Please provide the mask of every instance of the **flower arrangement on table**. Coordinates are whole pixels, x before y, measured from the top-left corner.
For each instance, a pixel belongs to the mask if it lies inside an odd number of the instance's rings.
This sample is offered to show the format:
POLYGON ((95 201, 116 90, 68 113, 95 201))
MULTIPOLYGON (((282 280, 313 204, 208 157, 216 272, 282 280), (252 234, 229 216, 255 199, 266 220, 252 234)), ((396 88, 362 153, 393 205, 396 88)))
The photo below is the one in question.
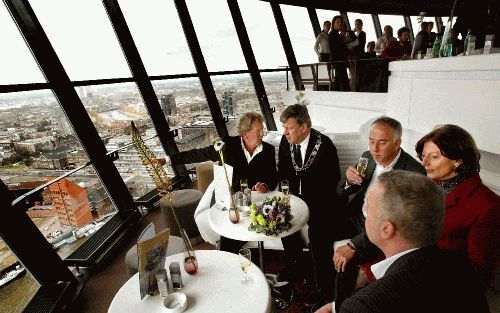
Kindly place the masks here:
POLYGON ((288 200, 282 197, 276 196, 272 198, 267 198, 260 204, 252 204, 249 211, 249 215, 251 219, 251 222, 248 229, 251 231, 255 231, 258 233, 264 233, 269 236, 277 236, 281 233, 290 229, 293 216, 291 213, 290 205, 288 200))

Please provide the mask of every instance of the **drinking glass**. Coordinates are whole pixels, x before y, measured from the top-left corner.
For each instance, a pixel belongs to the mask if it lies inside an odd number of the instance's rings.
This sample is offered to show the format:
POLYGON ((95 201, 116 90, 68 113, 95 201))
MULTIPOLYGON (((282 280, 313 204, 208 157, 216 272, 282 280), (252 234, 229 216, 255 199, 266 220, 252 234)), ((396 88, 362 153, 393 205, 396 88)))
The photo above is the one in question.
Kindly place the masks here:
POLYGON ((247 179, 240 179, 240 188, 241 192, 244 192, 245 189, 248 188, 248 184, 247 179))
POLYGON ((287 180, 281 180, 281 191, 284 195, 288 195, 290 194, 289 187, 289 181, 287 180))
POLYGON ((240 263, 242 271, 244 272, 243 277, 240 282, 244 285, 249 285, 253 283, 253 282, 252 278, 248 276, 248 271, 252 263, 251 260, 251 253, 250 249, 246 248, 244 248, 239 250, 240 263))
POLYGON ((356 168, 360 176, 364 176, 368 165, 368 159, 363 157, 360 157, 357 165, 356 168))

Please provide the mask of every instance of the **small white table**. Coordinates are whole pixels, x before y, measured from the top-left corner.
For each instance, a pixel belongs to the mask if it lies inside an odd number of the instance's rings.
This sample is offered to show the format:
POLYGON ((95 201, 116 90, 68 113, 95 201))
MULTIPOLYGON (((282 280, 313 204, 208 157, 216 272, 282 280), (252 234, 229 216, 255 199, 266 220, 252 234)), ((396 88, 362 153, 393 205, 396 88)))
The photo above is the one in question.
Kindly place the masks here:
MULTIPOLYGON (((199 266, 198 272, 194 275, 187 274, 182 265, 183 253, 167 256, 165 266, 168 273, 168 267, 171 262, 179 262, 181 268, 183 287, 180 291, 187 296, 187 307, 185 312, 190 313, 214 313, 227 312, 250 313, 269 313, 271 308, 271 298, 269 285, 262 271, 253 262, 247 274, 253 279, 253 284, 246 286, 241 283, 242 272, 238 255, 222 251, 212 250, 196 250, 195 253, 197 257, 199 266)), ((160 295, 146 296, 142 301, 140 297, 138 273, 133 276, 123 285, 115 296, 109 308, 107 313, 147 313, 164 312, 163 299, 160 295)))
MULTIPOLYGON (((241 215, 239 223, 234 224, 229 221, 228 213, 227 209, 223 211, 215 208, 211 208, 209 214, 209 223, 213 230, 225 237, 237 240, 246 241, 259 241, 260 262, 260 266, 263 271, 263 258, 262 260, 263 251, 262 242, 268 240, 285 237, 290 235, 300 230, 307 222, 309 218, 309 210, 307 205, 303 200, 296 196, 290 194, 290 201, 291 213, 294 217, 291 221, 291 229, 281 233, 277 236, 268 236, 263 233, 257 233, 254 231, 249 231, 248 228, 251 222, 250 217, 241 215)), ((283 194, 278 191, 274 191, 263 193, 252 191, 252 203, 261 203, 267 198, 271 198, 274 196, 282 196, 283 194)))

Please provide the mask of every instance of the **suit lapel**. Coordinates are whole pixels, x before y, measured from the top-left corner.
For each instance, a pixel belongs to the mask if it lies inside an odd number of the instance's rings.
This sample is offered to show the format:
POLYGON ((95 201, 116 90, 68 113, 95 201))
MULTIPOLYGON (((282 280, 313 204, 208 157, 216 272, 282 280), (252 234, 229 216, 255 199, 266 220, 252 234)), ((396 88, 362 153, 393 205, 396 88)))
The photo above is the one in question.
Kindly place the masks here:
POLYGON ((305 158, 303 161, 303 163, 304 165, 307 161, 313 149, 316 144, 317 138, 315 131, 312 128, 311 131, 310 136, 308 144, 306 151, 305 158))

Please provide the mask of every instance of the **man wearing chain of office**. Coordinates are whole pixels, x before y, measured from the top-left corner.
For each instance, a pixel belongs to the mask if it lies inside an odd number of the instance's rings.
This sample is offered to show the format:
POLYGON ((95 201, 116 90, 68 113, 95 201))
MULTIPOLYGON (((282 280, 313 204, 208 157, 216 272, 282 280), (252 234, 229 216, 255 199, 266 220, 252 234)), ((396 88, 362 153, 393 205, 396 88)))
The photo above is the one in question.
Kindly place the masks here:
MULTIPOLYGON (((336 216, 338 211, 336 190, 340 177, 339 161, 336 148, 330 138, 311 128, 311 120, 306 106, 301 104, 295 104, 287 107, 283 112, 280 117, 284 129, 279 148, 278 175, 281 180, 288 179, 291 193, 303 199, 309 207, 310 213, 308 234, 313 261, 315 278, 319 291, 304 302, 311 305, 318 302, 329 301, 333 296, 334 275, 331 264, 331 259, 335 237, 331 230, 335 227, 336 216)), ((288 263, 287 267, 279 276, 279 280, 298 281, 304 279, 304 263, 300 257, 303 245, 300 236, 300 231, 290 236, 282 238, 288 263)))

